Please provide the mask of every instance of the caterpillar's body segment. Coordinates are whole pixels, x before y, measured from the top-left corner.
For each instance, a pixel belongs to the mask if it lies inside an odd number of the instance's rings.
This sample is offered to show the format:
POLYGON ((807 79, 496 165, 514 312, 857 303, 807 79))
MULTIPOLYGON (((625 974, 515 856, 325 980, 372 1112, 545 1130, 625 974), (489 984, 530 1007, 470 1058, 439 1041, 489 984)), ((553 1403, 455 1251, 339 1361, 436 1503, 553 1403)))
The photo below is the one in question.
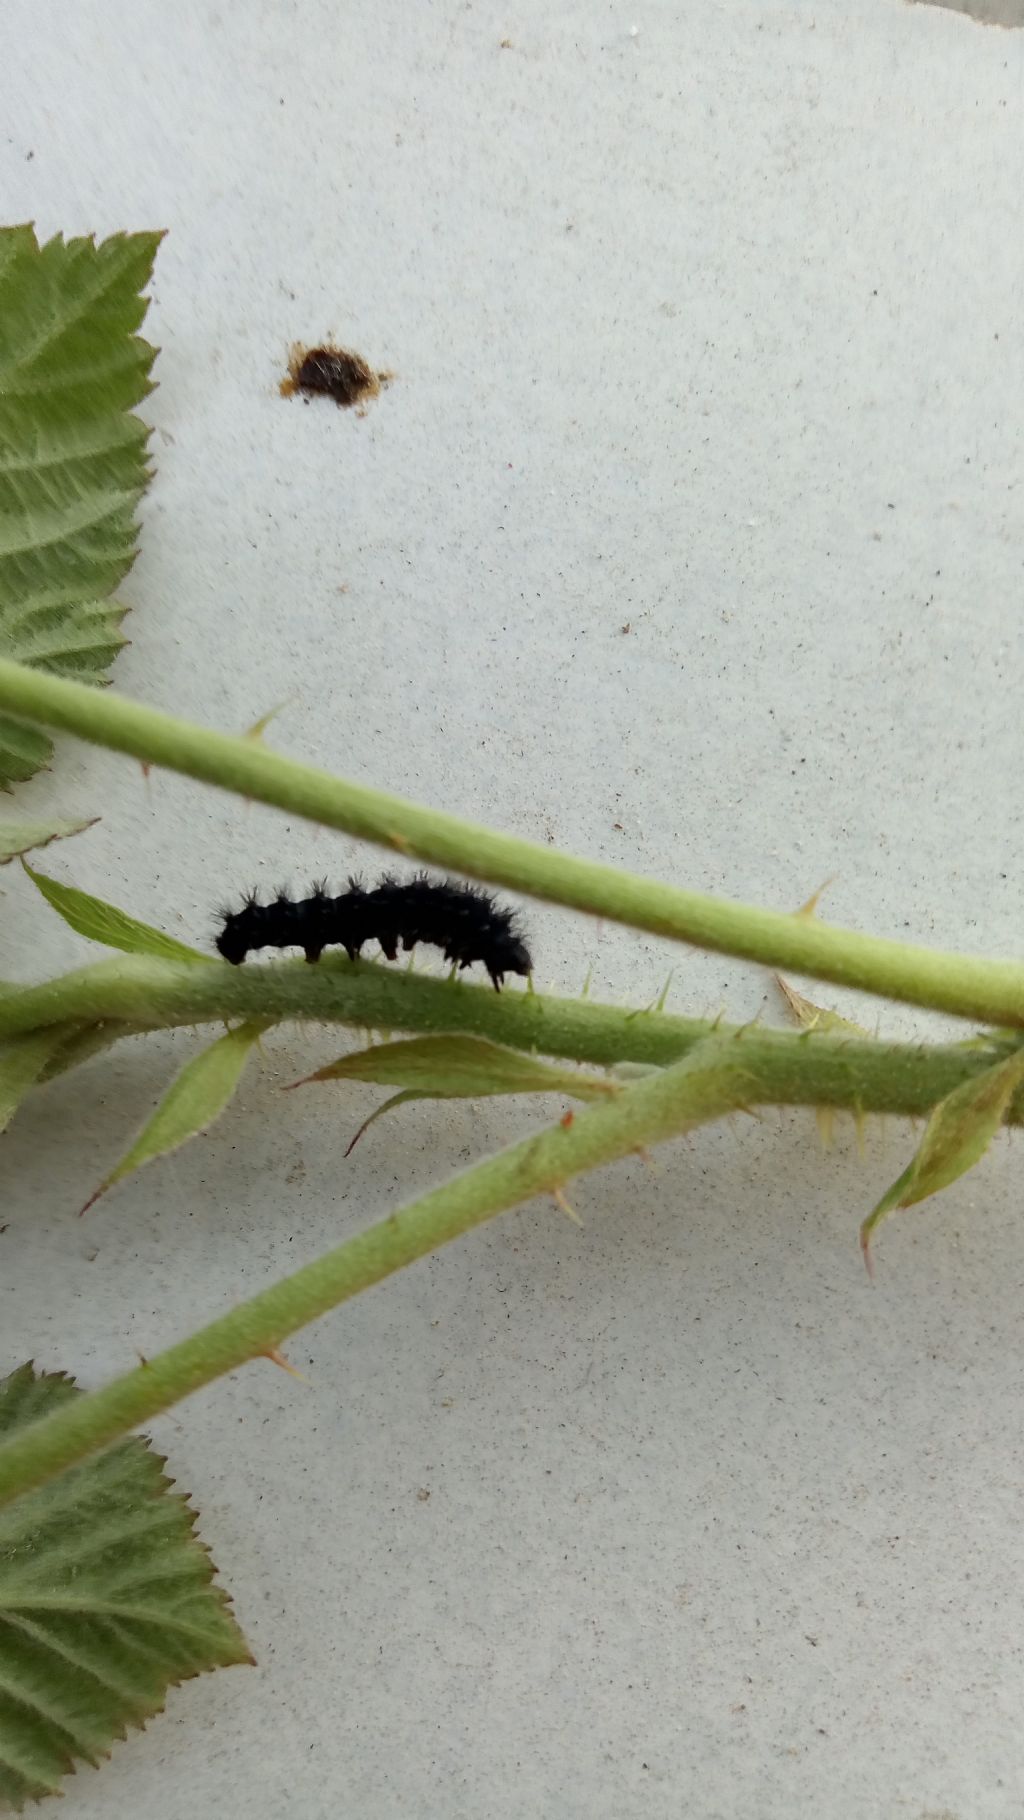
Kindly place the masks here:
POLYGON ((366 943, 376 939, 387 959, 395 960, 400 947, 408 951, 422 941, 441 949, 445 957, 463 970, 478 961, 484 964, 497 991, 507 973, 529 975, 532 968, 530 953, 516 926, 514 913, 478 887, 452 880, 435 881, 422 874, 406 883, 387 876, 373 889, 365 890, 358 880, 350 880, 349 889, 339 896, 329 896, 324 882, 314 887, 311 897, 294 903, 282 891, 271 904, 262 905, 252 893, 238 912, 227 912, 215 945, 223 958, 234 965, 242 964, 249 953, 264 948, 302 947, 308 962, 317 962, 325 946, 340 945, 354 961, 366 943))

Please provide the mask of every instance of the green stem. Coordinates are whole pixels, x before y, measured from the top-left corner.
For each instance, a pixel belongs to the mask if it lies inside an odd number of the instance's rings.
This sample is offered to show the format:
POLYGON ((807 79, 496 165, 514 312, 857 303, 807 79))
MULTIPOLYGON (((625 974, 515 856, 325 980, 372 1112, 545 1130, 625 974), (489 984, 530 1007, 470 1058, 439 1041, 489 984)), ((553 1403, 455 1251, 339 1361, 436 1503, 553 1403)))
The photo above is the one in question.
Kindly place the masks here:
POLYGON ((351 963, 341 956, 326 957, 314 968, 299 960, 234 968, 216 961, 202 967, 140 955, 102 961, 39 985, 15 990, 0 998, 0 1038, 24 1034, 51 1023, 124 1021, 152 1027, 222 1021, 254 1016, 342 1023, 361 1028, 474 1033, 520 1048, 609 1064, 621 1060, 659 1062, 677 1059, 685 1047, 709 1033, 709 1022, 603 1005, 587 999, 565 999, 508 987, 499 996, 489 987, 407 972, 364 961, 351 963))
MULTIPOLYGON (((755 1062, 765 1103, 828 1105, 861 1113, 923 1114, 948 1093, 992 1065, 997 1056, 990 1046, 898 1044, 823 1032, 775 1031, 681 1018, 653 1010, 629 1011, 583 999, 566 999, 509 989, 498 995, 488 988, 400 972, 370 963, 330 957, 313 969, 301 961, 233 968, 218 962, 202 967, 139 956, 124 956, 0 997, 0 1037, 26 1034, 55 1023, 74 1022, 91 1026, 78 1039, 72 1059, 83 1058, 121 1036, 156 1028, 261 1018, 340 1024, 359 1029, 472 1034, 520 1049, 601 1066, 632 1062, 664 1067, 678 1061, 708 1035, 735 1036, 743 1028, 746 1058, 755 1062)), ((1011 1106, 1007 1123, 1024 1123, 1024 1090, 1011 1106)))
POLYGON ((969 1018, 1004 1025, 1024 1025, 1024 965, 926 949, 832 927, 809 915, 760 910, 646 880, 604 865, 578 859, 398 799, 271 752, 259 740, 220 734, 98 689, 0 659, 0 708, 16 716, 67 732, 250 797, 414 857, 663 936, 969 1018))
POLYGON ((681 1062, 625 1090, 613 1099, 526 1139, 373 1226, 102 1389, 68 1403, 0 1445, 0 1505, 41 1484, 218 1377, 278 1348, 290 1334, 407 1264, 534 1195, 559 1191, 572 1177, 729 1112, 746 1103, 753 1084, 742 1039, 710 1038, 681 1062))

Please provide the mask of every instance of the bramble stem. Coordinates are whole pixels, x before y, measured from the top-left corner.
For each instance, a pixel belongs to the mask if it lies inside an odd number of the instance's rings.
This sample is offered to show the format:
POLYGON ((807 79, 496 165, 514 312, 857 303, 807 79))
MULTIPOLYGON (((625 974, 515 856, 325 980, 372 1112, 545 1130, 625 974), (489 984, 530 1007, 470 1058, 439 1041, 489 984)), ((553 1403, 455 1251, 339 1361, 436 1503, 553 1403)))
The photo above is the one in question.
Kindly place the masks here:
POLYGON ((13 715, 73 734, 385 846, 406 855, 660 935, 885 996, 993 1024, 1024 1026, 1024 965, 927 949, 825 925, 814 916, 757 909, 643 879, 602 864, 586 861, 419 806, 274 753, 259 740, 221 734, 102 690, 0 659, 0 708, 13 715))
POLYGON ((349 1298, 498 1213, 540 1194, 557 1194, 572 1177, 729 1112, 746 1103, 752 1084, 742 1039, 716 1037, 696 1046, 683 1061, 624 1090, 612 1099, 523 1140, 369 1228, 102 1389, 78 1398, 12 1436, 0 1449, 0 1505, 41 1484, 218 1377, 258 1357, 272 1354, 289 1335, 349 1298))
MULTIPOLYGON (((746 1056, 756 1058, 763 1103, 828 1105, 858 1113, 923 1114, 948 1093, 998 1060, 992 1047, 889 1043, 827 1031, 799 1032, 682 1018, 653 1010, 629 1011, 587 999, 566 999, 508 988, 499 995, 488 987, 400 972, 372 963, 325 957, 315 969, 300 961, 233 968, 217 961, 201 967, 142 956, 121 956, 0 997, 0 1038, 25 1034, 54 1023, 72 1022, 84 1027, 73 1051, 59 1051, 49 1072, 58 1072, 114 1041, 152 1029, 254 1018, 339 1024, 357 1029, 476 1035, 519 1049, 605 1067, 626 1061, 664 1067, 678 1061, 708 1035, 734 1036, 743 1028, 746 1056)), ((1024 1123, 1024 1091, 1011 1107, 1007 1123, 1024 1123)))
MULTIPOLYGON (((512 990, 501 993, 333 958, 312 969, 301 962, 231 968, 213 962, 200 966, 128 954, 45 983, 0 994, 0 1038, 67 1025, 70 1039, 50 1060, 54 1073, 128 1034, 174 1025, 245 1019, 332 1021, 371 1029, 468 1032, 529 1050, 608 1065, 629 1061, 655 1064, 657 1072, 471 1169, 221 1317, 104 1389, 74 1400, 0 1445, 0 1504, 40 1484, 217 1377, 260 1355, 274 1356, 283 1338, 336 1305, 499 1212, 543 1192, 558 1196, 569 1178, 735 1110, 776 1103, 831 1105, 862 1112, 921 1113, 996 1060, 1000 1037, 975 1047, 888 1044, 841 1033, 742 1029, 512 990)), ((0 709, 92 740, 439 865, 679 940, 994 1024, 1024 1026, 1024 966, 915 948, 827 926, 810 916, 756 910, 637 878, 426 810, 274 754, 257 742, 211 732, 111 694, 0 660, 0 709)), ((1024 1095, 1017 1095, 1008 1122, 1024 1123, 1024 1095)))

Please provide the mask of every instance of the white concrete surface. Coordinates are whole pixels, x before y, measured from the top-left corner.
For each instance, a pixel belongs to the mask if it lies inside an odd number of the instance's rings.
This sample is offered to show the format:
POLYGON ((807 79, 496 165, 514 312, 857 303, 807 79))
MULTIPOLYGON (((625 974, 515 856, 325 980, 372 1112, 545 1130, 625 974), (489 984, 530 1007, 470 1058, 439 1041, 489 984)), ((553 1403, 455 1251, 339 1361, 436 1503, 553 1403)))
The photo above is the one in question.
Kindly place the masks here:
MULTIPOLYGON (((734 897, 786 907, 838 872, 825 907, 835 921, 981 952, 1021 951, 1023 37, 899 0, 677 4, 154 4, 8 0, 0 16, 2 213, 53 233, 167 225, 148 328, 161 347, 152 487, 118 688, 230 729, 291 696, 271 735, 283 749, 494 824, 734 897), (363 419, 276 396, 288 342, 331 332, 398 377, 363 419)), ((579 1187, 582 1230, 535 1203, 317 1324, 291 1350, 311 1389, 267 1367, 212 1387, 155 1428, 188 1489, 260 1663, 176 1690, 165 1716, 67 1787, 66 1820, 234 1816, 769 1820, 996 1820, 1023 1807, 1021 1148, 1004 1140, 976 1175, 884 1234, 873 1290, 856 1254, 856 1222, 908 1158, 912 1133, 894 1125, 822 1156, 809 1115, 711 1131, 579 1187)), ((282 1100, 277 1088, 339 1040, 283 1032, 216 1132, 78 1222, 75 1210, 156 1098, 192 1039, 157 1040, 97 1062, 30 1105, 4 1144, 3 1365, 30 1355, 96 1384, 537 1121, 532 1104, 412 1108, 375 1128, 347 1163, 343 1143, 377 1096, 356 1088, 282 1100)), ((21 806, 103 814, 102 826, 46 856, 47 868, 191 939, 206 939, 213 906, 245 885, 368 863, 353 843, 69 744, 21 806)), ((782 1014, 758 970, 531 907, 541 982, 646 1003, 676 962, 674 1007, 782 1014)), ((11 868, 2 878, 2 973, 33 978, 83 954, 11 868)), ((943 1028, 908 1011, 869 1010, 888 1033, 943 1028)))

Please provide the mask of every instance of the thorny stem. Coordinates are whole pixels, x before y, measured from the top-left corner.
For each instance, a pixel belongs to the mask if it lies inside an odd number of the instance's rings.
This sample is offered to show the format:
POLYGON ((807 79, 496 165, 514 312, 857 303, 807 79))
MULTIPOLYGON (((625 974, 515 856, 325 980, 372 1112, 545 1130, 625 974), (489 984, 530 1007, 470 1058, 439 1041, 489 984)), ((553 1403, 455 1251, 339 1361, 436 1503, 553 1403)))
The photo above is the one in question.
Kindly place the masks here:
MULTIPOLYGON (((355 1029, 472 1034, 524 1050, 604 1066, 628 1062, 664 1067, 678 1061, 708 1035, 735 1036, 740 1027, 648 1010, 638 1012, 583 999, 566 999, 507 988, 499 997, 488 987, 395 972, 379 965, 330 957, 312 969, 301 961, 233 968, 216 961, 202 967, 139 956, 123 956, 0 997, 0 1038, 25 1035, 50 1025, 72 1023, 80 1033, 55 1056, 46 1073, 59 1073, 113 1041, 153 1029, 260 1017, 346 1025, 355 1029)), ((764 1103, 826 1105, 861 1113, 922 1114, 953 1089, 993 1064, 993 1047, 889 1043, 826 1032, 775 1031, 744 1026, 745 1058, 755 1058, 764 1103)), ((1007 1122, 1024 1123, 1024 1091, 1012 1105, 1007 1122)))
POLYGON ((686 1045, 709 1033, 709 1022, 602 1005, 591 1000, 550 997, 509 986, 498 996, 490 987, 397 970, 367 961, 350 962, 341 955, 325 956, 315 968, 300 960, 232 967, 215 960, 201 967, 147 956, 125 955, 101 961, 36 986, 14 989, 0 997, 0 1040, 71 1019, 90 1022, 120 1020, 156 1027, 219 1021, 254 1016, 346 1023, 358 1028, 457 1031, 487 1036, 518 1047, 606 1063, 626 1059, 655 1062, 677 1059, 686 1045))
POLYGON ((744 1106, 756 1087, 741 1039, 717 1037, 698 1045, 682 1061, 627 1088, 613 1099, 525 1139, 391 1215, 102 1389, 77 1399, 15 1434, 0 1447, 0 1505, 43 1483, 204 1385, 255 1358, 272 1354, 290 1334, 349 1298, 498 1213, 540 1194, 559 1192, 572 1177, 744 1106))
POLYGON ((868 1065, 859 1082, 870 1101, 871 1063, 877 1047, 894 1070, 905 1066, 913 1082, 915 1060, 962 1070, 977 1064, 968 1050, 931 1051, 925 1057, 834 1037, 771 1035, 750 1026, 693 1040, 684 1058, 624 1089, 618 1095, 522 1141, 388 1217, 103 1388, 70 1402, 0 1444, 0 1506, 40 1485, 222 1375, 260 1357, 279 1359, 279 1348, 289 1335, 358 1293, 506 1209, 544 1193, 564 1207, 563 1187, 571 1178, 740 1109, 750 1109, 779 1098, 788 1065, 799 1070, 799 1057, 815 1055, 814 1078, 835 1068, 835 1081, 850 1086, 859 1064, 868 1065))
MULTIPOLYGON (((972 1046, 919 1047, 861 1040, 847 1034, 737 1030, 690 1020, 514 991, 501 994, 333 959, 313 970, 300 963, 234 969, 130 955, 0 997, 0 1036, 26 1036, 60 1026, 67 1038, 46 1064, 55 1073, 123 1036, 158 1027, 252 1017, 333 1021, 369 1028, 474 1032, 532 1050, 610 1065, 629 1060, 655 1064, 658 1072, 466 1172, 248 1301, 114 1383, 62 1407, 0 1445, 0 1504, 40 1484, 208 1382, 258 1356, 274 1356, 282 1339, 341 1302, 501 1211, 543 1192, 556 1197, 575 1175, 734 1111, 772 1103, 826 1104, 861 1112, 924 1113, 955 1087, 992 1064, 1000 1037, 972 1046)), ((416 807, 273 754, 256 742, 213 733, 118 697, 0 660, 0 707, 433 862, 663 935, 991 1023, 1024 1025, 1024 967, 919 949, 827 927, 809 916, 759 911, 645 881, 416 807)), ((1024 1122, 1024 1097, 1017 1096, 1009 1121, 1024 1122)))
POLYGON ((269 804, 423 860, 663 936, 995 1025, 1024 1025, 1024 965, 925 949, 826 925, 812 915, 761 910, 639 878, 609 866, 578 859, 339 778, 268 750, 259 740, 220 734, 105 691, 0 659, 0 707, 11 715, 58 729, 269 804))

